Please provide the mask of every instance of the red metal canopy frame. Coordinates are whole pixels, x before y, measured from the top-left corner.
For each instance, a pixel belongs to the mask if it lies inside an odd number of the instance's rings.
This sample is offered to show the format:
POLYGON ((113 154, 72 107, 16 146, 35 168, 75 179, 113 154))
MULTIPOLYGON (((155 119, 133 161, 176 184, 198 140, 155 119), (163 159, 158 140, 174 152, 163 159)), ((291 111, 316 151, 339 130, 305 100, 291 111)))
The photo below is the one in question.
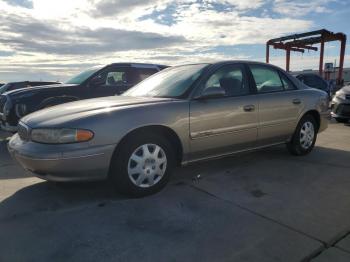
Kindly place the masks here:
POLYGON ((341 84, 343 80, 343 70, 345 53, 346 41, 346 35, 342 33, 334 33, 329 31, 325 29, 320 30, 298 34, 291 35, 283 37, 271 39, 266 43, 266 63, 269 63, 270 57, 270 45, 275 49, 279 49, 286 50, 286 71, 289 71, 290 65, 290 51, 305 53, 305 50, 309 50, 318 51, 318 48, 311 45, 320 44, 319 74, 323 76, 324 45, 326 42, 337 41, 341 41, 340 53, 339 68, 337 82, 339 84, 341 84))

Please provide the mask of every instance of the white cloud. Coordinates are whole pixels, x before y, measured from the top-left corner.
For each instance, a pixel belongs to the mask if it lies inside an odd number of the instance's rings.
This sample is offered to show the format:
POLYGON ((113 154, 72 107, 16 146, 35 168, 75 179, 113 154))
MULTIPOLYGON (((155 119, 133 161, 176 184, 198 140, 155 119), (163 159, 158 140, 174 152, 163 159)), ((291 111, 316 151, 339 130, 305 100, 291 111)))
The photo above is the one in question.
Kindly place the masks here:
POLYGON ((273 10, 278 13, 284 15, 291 17, 301 17, 306 15, 310 13, 327 13, 331 11, 327 8, 327 4, 328 4, 332 2, 337 2, 337 0, 314 0, 310 1, 300 0, 294 0, 292 1, 288 0, 275 0, 273 10))
POLYGON ((231 5, 235 7, 239 10, 246 10, 255 9, 261 7, 264 3, 264 1, 262 0, 256 0, 252 1, 242 0, 207 0, 207 2, 212 3, 216 3, 227 4, 231 5))
POLYGON ((285 15, 279 18, 269 15, 272 10, 266 10, 266 4, 273 0, 259 0, 255 1, 237 0, 205 0, 201 2, 194 0, 52 0, 32 0, 33 8, 9 4, 8 1, 0 0, 0 50, 4 52, 1 57, 0 78, 4 76, 2 72, 11 70, 17 72, 28 70, 35 77, 42 75, 55 77, 51 80, 63 79, 93 64, 104 64, 117 61, 135 61, 177 64, 186 62, 209 61, 235 59, 257 59, 248 53, 239 53, 229 56, 223 52, 211 51, 218 46, 233 46, 239 44, 264 44, 268 39, 291 33, 305 31, 313 27, 313 22, 294 15, 312 12, 324 12, 325 0, 316 0, 306 5, 298 1, 274 0, 273 8, 276 12, 285 15), (259 16, 247 15, 246 11, 260 10, 263 15, 259 16), (216 9, 216 3, 225 8, 216 9), (158 19, 167 21, 169 23, 160 23, 158 19), (21 19, 13 22, 15 16, 21 19))

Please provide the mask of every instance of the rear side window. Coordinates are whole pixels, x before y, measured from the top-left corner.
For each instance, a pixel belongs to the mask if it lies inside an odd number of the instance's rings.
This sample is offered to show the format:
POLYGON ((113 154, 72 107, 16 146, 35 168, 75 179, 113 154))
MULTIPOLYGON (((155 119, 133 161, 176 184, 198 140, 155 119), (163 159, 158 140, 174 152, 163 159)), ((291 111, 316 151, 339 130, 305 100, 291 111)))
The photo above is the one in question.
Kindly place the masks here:
POLYGON ((260 93, 266 93, 279 91, 283 91, 284 87, 278 72, 275 70, 271 68, 265 66, 255 65, 249 65, 252 74, 256 84, 257 92, 260 93))
POLYGON ((295 90, 296 88, 295 86, 284 74, 280 73, 280 76, 285 90, 295 90))

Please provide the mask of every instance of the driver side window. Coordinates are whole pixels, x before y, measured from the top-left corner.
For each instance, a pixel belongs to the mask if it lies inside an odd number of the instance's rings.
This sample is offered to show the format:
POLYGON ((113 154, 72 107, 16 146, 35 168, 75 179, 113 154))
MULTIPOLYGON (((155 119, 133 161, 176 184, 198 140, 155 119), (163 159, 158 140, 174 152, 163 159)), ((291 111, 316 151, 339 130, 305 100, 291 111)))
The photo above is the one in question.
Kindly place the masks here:
POLYGON ((245 83, 244 74, 242 68, 238 65, 226 65, 217 70, 207 81, 205 84, 205 87, 203 91, 207 89, 214 88, 222 88, 225 92, 226 96, 230 97, 244 95, 248 94, 249 92, 248 86, 245 83))
POLYGON ((105 85, 108 86, 118 86, 127 84, 126 71, 124 70, 113 70, 109 72, 108 71, 106 78, 105 85))

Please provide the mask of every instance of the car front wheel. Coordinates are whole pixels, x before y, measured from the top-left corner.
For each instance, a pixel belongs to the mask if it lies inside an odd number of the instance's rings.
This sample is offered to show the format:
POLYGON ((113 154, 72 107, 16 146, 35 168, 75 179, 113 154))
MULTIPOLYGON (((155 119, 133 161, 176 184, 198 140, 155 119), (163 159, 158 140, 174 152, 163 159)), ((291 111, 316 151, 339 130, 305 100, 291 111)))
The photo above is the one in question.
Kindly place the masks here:
POLYGON ((287 143, 287 147, 291 154, 296 155, 305 155, 311 152, 314 147, 316 141, 317 135, 317 125, 315 120, 313 116, 309 115, 306 115, 300 120, 293 136, 290 142, 287 143))
POLYGON ((121 145, 113 157, 111 167, 111 171, 110 176, 116 186, 118 191, 124 194, 135 197, 139 197, 155 193, 161 190, 166 185, 169 180, 171 172, 174 166, 174 154, 170 143, 165 138, 160 135, 154 134, 144 134, 139 132, 126 139, 121 145))

